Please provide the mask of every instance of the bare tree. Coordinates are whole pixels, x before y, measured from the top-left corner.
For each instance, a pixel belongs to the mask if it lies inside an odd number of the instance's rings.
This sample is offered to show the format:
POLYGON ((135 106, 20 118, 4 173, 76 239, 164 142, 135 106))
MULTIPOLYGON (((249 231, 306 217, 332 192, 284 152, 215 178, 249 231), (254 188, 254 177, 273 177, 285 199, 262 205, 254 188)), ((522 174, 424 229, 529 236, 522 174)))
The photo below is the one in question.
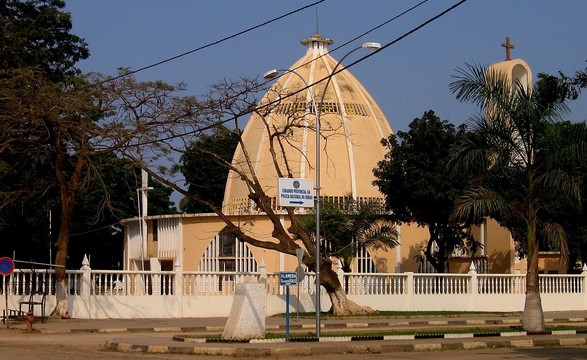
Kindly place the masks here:
MULTIPOLYGON (((137 83, 134 79, 127 77, 112 82, 103 82, 104 78, 98 75, 90 75, 87 79, 73 78, 67 83, 50 82, 43 73, 27 69, 14 71, 11 75, 0 79, 0 101, 2 109, 0 117, 0 148, 4 166, 16 168, 21 165, 48 163, 53 170, 53 179, 43 185, 58 187, 60 196, 61 220, 56 246, 55 264, 60 266, 55 269, 57 305, 52 315, 68 318, 67 289, 65 270, 74 207, 79 194, 89 181, 101 173, 101 166, 95 159, 107 154, 116 154, 126 147, 164 135, 173 136, 172 130, 181 130, 188 120, 190 126, 198 122, 198 116, 204 116, 206 104, 199 103, 192 97, 178 97, 176 93, 184 88, 180 85, 173 86, 160 82, 137 83), (87 86, 87 81, 97 82, 97 86, 87 86)), ((13 188, 10 192, 2 195, 4 205, 17 196, 38 196, 44 189, 21 189, 13 188)))
MULTIPOLYGON (((292 149, 300 153, 307 160, 300 145, 299 132, 305 130, 315 131, 315 127, 305 119, 308 109, 294 109, 280 121, 271 121, 271 110, 279 104, 264 103, 260 106, 254 95, 265 89, 255 80, 240 79, 239 81, 225 81, 215 86, 201 103, 212 104, 207 110, 216 109, 207 113, 207 122, 200 121, 193 130, 185 129, 185 136, 179 136, 178 128, 170 129, 166 134, 176 133, 173 137, 159 136, 144 142, 122 148, 121 152, 141 165, 153 177, 216 214, 223 221, 230 232, 239 240, 253 246, 296 256, 296 249, 303 248, 307 252, 302 262, 310 268, 316 268, 316 247, 315 238, 301 223, 302 215, 293 208, 288 207, 284 209, 290 225, 286 228, 281 220, 282 213, 276 211, 272 197, 267 194, 268 184, 258 178, 250 155, 241 136, 239 142, 243 155, 242 160, 225 161, 219 156, 203 148, 200 153, 205 154, 224 166, 244 182, 248 191, 248 197, 254 204, 258 212, 264 214, 272 225, 272 238, 277 241, 262 240, 232 220, 223 210, 210 202, 194 196, 178 184, 168 169, 153 165, 166 154, 183 150, 178 144, 187 145, 191 139, 214 124, 234 122, 236 132, 240 134, 238 120, 254 111, 262 119, 268 138, 270 156, 277 177, 295 177, 287 157, 292 149)), ((331 259, 323 256, 320 260, 320 283, 326 290, 333 305, 331 311, 336 314, 353 314, 374 312, 370 308, 358 305, 348 299, 334 270, 331 259)), ((136 117, 135 122, 140 122, 143 115, 137 107, 145 105, 140 100, 127 98, 118 112, 117 116, 125 118, 136 117)), ((329 137, 339 132, 340 124, 334 123, 323 123, 321 134, 326 144, 329 137)))
MULTIPOLYGON (((269 137, 271 158, 278 177, 292 177, 293 173, 286 156, 288 147, 302 152, 296 133, 303 130, 315 130, 304 119, 305 108, 292 111, 282 123, 269 121, 272 106, 258 106, 256 95, 265 88, 255 80, 225 81, 213 87, 210 93, 200 99, 178 96, 185 87, 181 84, 175 86, 160 82, 138 82, 132 77, 106 78, 98 74, 92 74, 63 83, 49 82, 43 74, 29 70, 20 70, 13 76, 0 79, 0 99, 3 110, 0 125, 0 153, 16 158, 25 156, 50 163, 54 172, 54 183, 61 192, 61 221, 56 247, 55 264, 64 266, 56 269, 56 285, 57 305, 52 315, 68 318, 67 297, 68 290, 65 271, 74 205, 80 192, 91 178, 103 171, 94 159, 100 156, 111 154, 126 157, 146 170, 155 178, 185 195, 190 196, 167 166, 177 160, 179 153, 200 134, 220 123, 234 121, 238 131, 238 120, 254 111, 262 118, 269 137)), ((286 229, 272 206, 272 199, 267 193, 266 185, 256 176, 252 162, 241 138, 240 144, 245 156, 242 163, 224 161, 218 156, 218 161, 239 176, 249 191, 248 197, 273 225, 272 237, 277 241, 261 240, 231 220, 223 211, 205 200, 191 198, 216 214, 239 240, 255 246, 295 256, 296 249, 303 247, 308 252, 303 262, 313 269, 316 263, 315 240, 300 223, 301 218, 292 207, 285 209, 291 225, 286 229)), ((321 283, 327 291, 332 302, 334 313, 343 314, 373 311, 348 301, 329 258, 321 258, 321 283)), ((325 144, 330 135, 337 131, 337 125, 323 124, 322 134, 325 144)))

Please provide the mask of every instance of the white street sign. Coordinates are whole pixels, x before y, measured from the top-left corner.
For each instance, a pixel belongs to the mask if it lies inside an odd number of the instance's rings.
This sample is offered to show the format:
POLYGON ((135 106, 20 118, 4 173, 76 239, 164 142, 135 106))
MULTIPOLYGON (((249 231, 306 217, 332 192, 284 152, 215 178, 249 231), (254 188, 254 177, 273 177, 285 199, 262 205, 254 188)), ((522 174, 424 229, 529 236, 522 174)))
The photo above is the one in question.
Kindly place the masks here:
POLYGON ((278 187, 278 205, 284 207, 302 207, 309 208, 314 207, 313 184, 313 179, 287 178, 279 178, 278 187))

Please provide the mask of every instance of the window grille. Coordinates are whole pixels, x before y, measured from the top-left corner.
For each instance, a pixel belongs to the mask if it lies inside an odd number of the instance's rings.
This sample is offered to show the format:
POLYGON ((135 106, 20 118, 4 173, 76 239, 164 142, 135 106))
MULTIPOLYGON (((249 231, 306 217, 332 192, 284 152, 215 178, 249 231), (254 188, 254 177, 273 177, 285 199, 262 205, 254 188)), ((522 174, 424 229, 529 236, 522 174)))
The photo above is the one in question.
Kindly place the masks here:
POLYGON ((246 243, 240 241, 225 227, 220 233, 216 235, 211 243, 205 251, 198 267, 198 271, 254 272, 258 272, 258 266, 253 256, 246 243))
MULTIPOLYGON (((274 112, 277 114, 290 114, 296 112, 308 112, 313 113, 315 112, 312 104, 305 102, 297 102, 293 103, 282 103, 276 106, 274 112)), ((349 103, 343 103, 347 115, 352 116, 369 116, 366 108, 363 104, 349 103)), ((321 114, 341 114, 342 110, 338 102, 325 102, 318 105, 321 114)))
POLYGON ((362 273, 377 273, 374 262, 372 260, 367 249, 364 246, 357 243, 357 255, 355 259, 356 264, 357 272, 362 273))

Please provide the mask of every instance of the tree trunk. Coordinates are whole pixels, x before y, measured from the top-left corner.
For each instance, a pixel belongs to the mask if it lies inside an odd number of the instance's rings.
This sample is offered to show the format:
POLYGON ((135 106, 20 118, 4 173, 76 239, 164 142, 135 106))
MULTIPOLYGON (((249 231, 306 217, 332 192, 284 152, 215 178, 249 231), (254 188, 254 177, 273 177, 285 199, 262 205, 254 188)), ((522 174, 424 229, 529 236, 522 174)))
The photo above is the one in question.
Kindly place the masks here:
POLYGON ((531 332, 539 332, 544 331, 545 326, 544 321, 544 317, 539 288, 538 261, 538 245, 536 240, 535 231, 533 231, 537 228, 530 223, 528 231, 528 259, 526 279, 526 295, 522 322, 523 330, 531 332))
POLYGON ((524 311, 522 317, 522 326, 525 331, 530 332, 540 332, 544 331, 544 318, 540 294, 539 292, 527 292, 526 294, 524 311))
POLYGON ((341 284, 336 272, 332 268, 332 262, 328 259, 322 259, 320 267, 320 283, 326 290, 331 301, 332 305, 330 312, 336 315, 361 315, 377 313, 377 311, 367 306, 361 306, 348 299, 346 294, 341 284))
POLYGON ((55 286, 56 288, 56 297, 57 301, 56 306, 52 312, 50 316, 55 316, 64 319, 70 318, 68 311, 68 304, 67 291, 68 291, 66 278, 62 280, 56 280, 55 286))
POLYGON ((51 316, 59 317, 64 319, 69 318, 68 307, 67 288, 67 284, 65 264, 66 263, 65 259, 67 256, 67 244, 65 244, 65 251, 60 246, 60 241, 59 239, 56 246, 57 250, 55 264, 65 266, 63 267, 56 267, 55 272, 55 284, 56 306, 54 310, 52 311, 51 316), (62 261, 61 258, 65 258, 62 261))
POLYGON ((69 318, 67 293, 68 295, 66 272, 66 265, 68 253, 68 245, 70 237, 71 227, 75 202, 75 197, 80 185, 80 177, 84 170, 87 160, 85 157, 78 154, 74 163, 73 169, 68 179, 65 175, 65 165, 67 155, 57 134, 52 134, 55 151, 55 177, 60 190, 61 210, 61 219, 58 238, 56 244, 55 264, 60 266, 55 268, 56 302, 56 306, 50 315, 65 318, 69 318))
POLYGON ((55 269, 56 302, 56 306, 50 315, 66 319, 64 318, 69 318, 68 308, 66 268, 71 221, 72 221, 73 203, 73 195, 66 191, 62 190, 61 199, 61 220, 59 234, 56 245, 55 265, 61 265, 55 269))
POLYGON ((426 259, 430 265, 434 268, 437 273, 446 273, 446 260, 444 256, 444 244, 441 243, 440 238, 440 231, 436 224, 429 224, 429 231, 430 237, 427 244, 426 249, 424 253, 426 259), (439 248, 440 256, 436 257, 432 247, 435 243, 439 248))

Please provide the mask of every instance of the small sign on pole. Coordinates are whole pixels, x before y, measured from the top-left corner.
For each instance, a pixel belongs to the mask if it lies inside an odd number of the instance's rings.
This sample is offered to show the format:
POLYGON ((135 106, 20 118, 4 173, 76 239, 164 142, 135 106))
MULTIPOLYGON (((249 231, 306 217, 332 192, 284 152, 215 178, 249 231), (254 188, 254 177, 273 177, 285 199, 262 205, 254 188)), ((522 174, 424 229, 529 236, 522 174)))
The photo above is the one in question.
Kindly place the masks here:
POLYGON ((289 299, 290 295, 290 291, 289 287, 292 285, 297 285, 297 272, 279 272, 280 286, 286 286, 286 342, 289 342, 289 320, 290 316, 289 309, 290 302, 289 299))
POLYGON ((280 285, 283 286, 297 285, 297 273, 295 272, 279 272, 280 285))
POLYGON ((5 310, 4 317, 5 323, 7 328, 9 328, 9 319, 8 296, 9 290, 8 283, 9 281, 5 278, 8 276, 14 271, 14 262, 11 258, 7 257, 0 257, 0 273, 5 277, 4 280, 5 290, 4 288, 5 298, 5 310))
POLYGON ((5 276, 10 275, 14 270, 14 262, 11 258, 7 257, 4 257, 0 258, 0 274, 4 275, 5 276))

